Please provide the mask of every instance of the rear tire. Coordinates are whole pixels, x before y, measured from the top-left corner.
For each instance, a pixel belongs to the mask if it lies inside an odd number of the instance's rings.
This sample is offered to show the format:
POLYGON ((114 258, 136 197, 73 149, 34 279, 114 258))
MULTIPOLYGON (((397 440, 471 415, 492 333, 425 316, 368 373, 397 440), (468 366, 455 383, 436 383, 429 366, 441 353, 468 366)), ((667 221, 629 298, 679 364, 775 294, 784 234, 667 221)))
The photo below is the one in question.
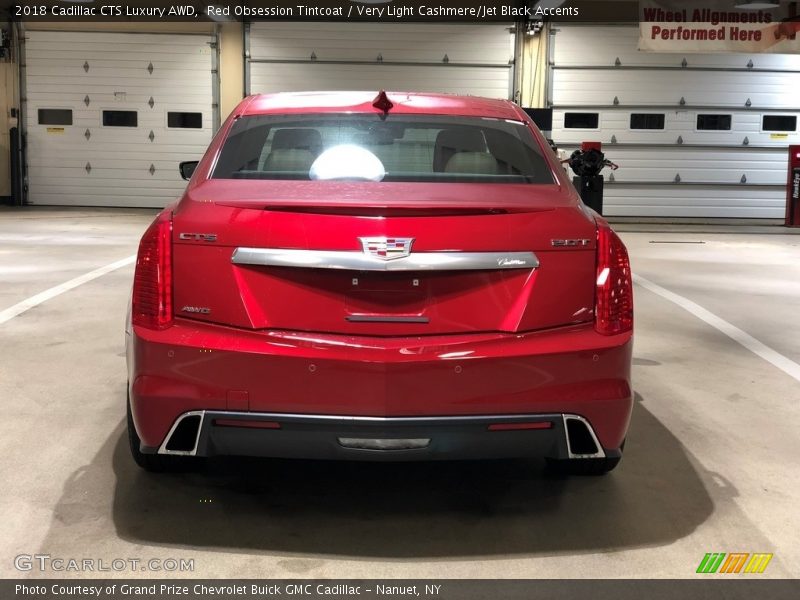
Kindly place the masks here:
POLYGON ((130 399, 128 396, 127 407, 127 429, 129 445, 132 457, 138 466, 149 472, 177 472, 189 470, 200 466, 201 460, 195 457, 191 457, 171 455, 151 454, 143 453, 140 448, 141 441, 136 431, 132 416, 130 403, 130 399))
POLYGON ((620 449, 620 456, 600 458, 576 459, 546 459, 546 468, 549 473, 560 476, 602 476, 615 469, 621 460, 625 444, 624 439, 620 449))

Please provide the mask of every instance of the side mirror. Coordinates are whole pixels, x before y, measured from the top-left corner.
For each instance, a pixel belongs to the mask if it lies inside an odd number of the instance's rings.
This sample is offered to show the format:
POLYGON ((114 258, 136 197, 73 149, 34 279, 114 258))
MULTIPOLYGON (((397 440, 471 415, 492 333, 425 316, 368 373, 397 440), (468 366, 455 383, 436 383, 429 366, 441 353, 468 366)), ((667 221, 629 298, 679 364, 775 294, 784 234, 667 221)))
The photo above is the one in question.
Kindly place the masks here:
POLYGON ((200 161, 186 161, 179 164, 179 170, 181 177, 185 180, 190 180, 200 161))

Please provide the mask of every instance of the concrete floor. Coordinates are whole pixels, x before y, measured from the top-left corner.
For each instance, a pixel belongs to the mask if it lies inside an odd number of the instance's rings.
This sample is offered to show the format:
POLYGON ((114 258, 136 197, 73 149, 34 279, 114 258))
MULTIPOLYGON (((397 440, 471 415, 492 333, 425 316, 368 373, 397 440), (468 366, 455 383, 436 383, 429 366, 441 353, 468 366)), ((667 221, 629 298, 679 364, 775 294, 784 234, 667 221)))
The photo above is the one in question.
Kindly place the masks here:
MULTIPOLYGON (((800 479, 800 382, 663 297, 638 286, 634 380, 637 401, 625 457, 619 469, 605 478, 556 480, 545 477, 538 462, 389 465, 238 460, 215 461, 207 472, 179 475, 150 475, 133 466, 124 437, 125 372, 122 325, 133 268, 129 265, 52 299, 0 325, 0 398, 5 410, 0 425, 0 512, 6 516, 0 556, 0 577, 18 577, 13 561, 17 554, 44 554, 64 558, 194 558, 194 577, 691 577, 705 552, 774 552, 765 577, 800 577, 800 479)), ((635 273, 706 308, 796 363, 800 362, 800 235, 749 234, 747 228, 697 231, 647 225, 645 234, 629 223, 620 228, 632 254, 635 273)), ((153 211, 0 209, 0 310, 83 273, 132 254, 153 211)), ((120 576, 171 574, 123 571, 120 576)))

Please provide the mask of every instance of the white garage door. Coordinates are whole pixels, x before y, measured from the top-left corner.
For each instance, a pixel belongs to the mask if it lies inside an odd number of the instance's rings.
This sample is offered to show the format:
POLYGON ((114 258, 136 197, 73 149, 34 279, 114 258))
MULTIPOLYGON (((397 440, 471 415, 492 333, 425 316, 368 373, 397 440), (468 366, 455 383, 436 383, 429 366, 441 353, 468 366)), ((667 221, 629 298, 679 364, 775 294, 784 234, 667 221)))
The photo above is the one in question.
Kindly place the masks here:
POLYGON ((199 160, 210 140, 214 124, 212 83, 213 39, 209 36, 28 31, 26 35, 26 107, 28 198, 30 204, 89 206, 161 207, 177 198, 186 185, 177 171, 180 160, 199 160))
POLYGON ((387 90, 457 93, 509 99, 512 92, 514 41, 511 24, 476 25, 472 24, 424 24, 362 23, 277 23, 260 22, 249 25, 248 89, 252 94, 286 91, 387 90))
POLYGON ((684 217, 784 218, 787 145, 800 143, 797 124, 800 119, 796 92, 800 87, 800 56, 730 54, 690 55, 637 52, 638 27, 626 26, 588 27, 559 25, 554 38, 554 63, 551 75, 551 101, 554 108, 553 137, 560 147, 570 152, 583 140, 602 140, 607 157, 622 166, 611 178, 606 171, 605 213, 611 215, 684 217))

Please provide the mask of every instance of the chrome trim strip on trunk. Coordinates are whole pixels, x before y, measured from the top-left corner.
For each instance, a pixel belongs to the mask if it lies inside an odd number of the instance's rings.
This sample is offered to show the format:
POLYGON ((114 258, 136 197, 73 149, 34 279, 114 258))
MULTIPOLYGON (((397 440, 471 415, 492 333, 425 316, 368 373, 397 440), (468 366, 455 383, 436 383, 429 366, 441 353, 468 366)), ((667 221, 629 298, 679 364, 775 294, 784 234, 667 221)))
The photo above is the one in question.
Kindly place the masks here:
POLYGON ((428 317, 420 316, 385 315, 348 315, 344 319, 349 322, 362 323, 410 323, 427 324, 431 321, 428 317))
POLYGON ((417 252, 404 257, 385 260, 360 252, 261 248, 248 248, 240 247, 234 251, 231 259, 233 264, 285 267, 397 272, 408 271, 435 271, 533 269, 539 266, 538 258, 531 252, 417 252))

